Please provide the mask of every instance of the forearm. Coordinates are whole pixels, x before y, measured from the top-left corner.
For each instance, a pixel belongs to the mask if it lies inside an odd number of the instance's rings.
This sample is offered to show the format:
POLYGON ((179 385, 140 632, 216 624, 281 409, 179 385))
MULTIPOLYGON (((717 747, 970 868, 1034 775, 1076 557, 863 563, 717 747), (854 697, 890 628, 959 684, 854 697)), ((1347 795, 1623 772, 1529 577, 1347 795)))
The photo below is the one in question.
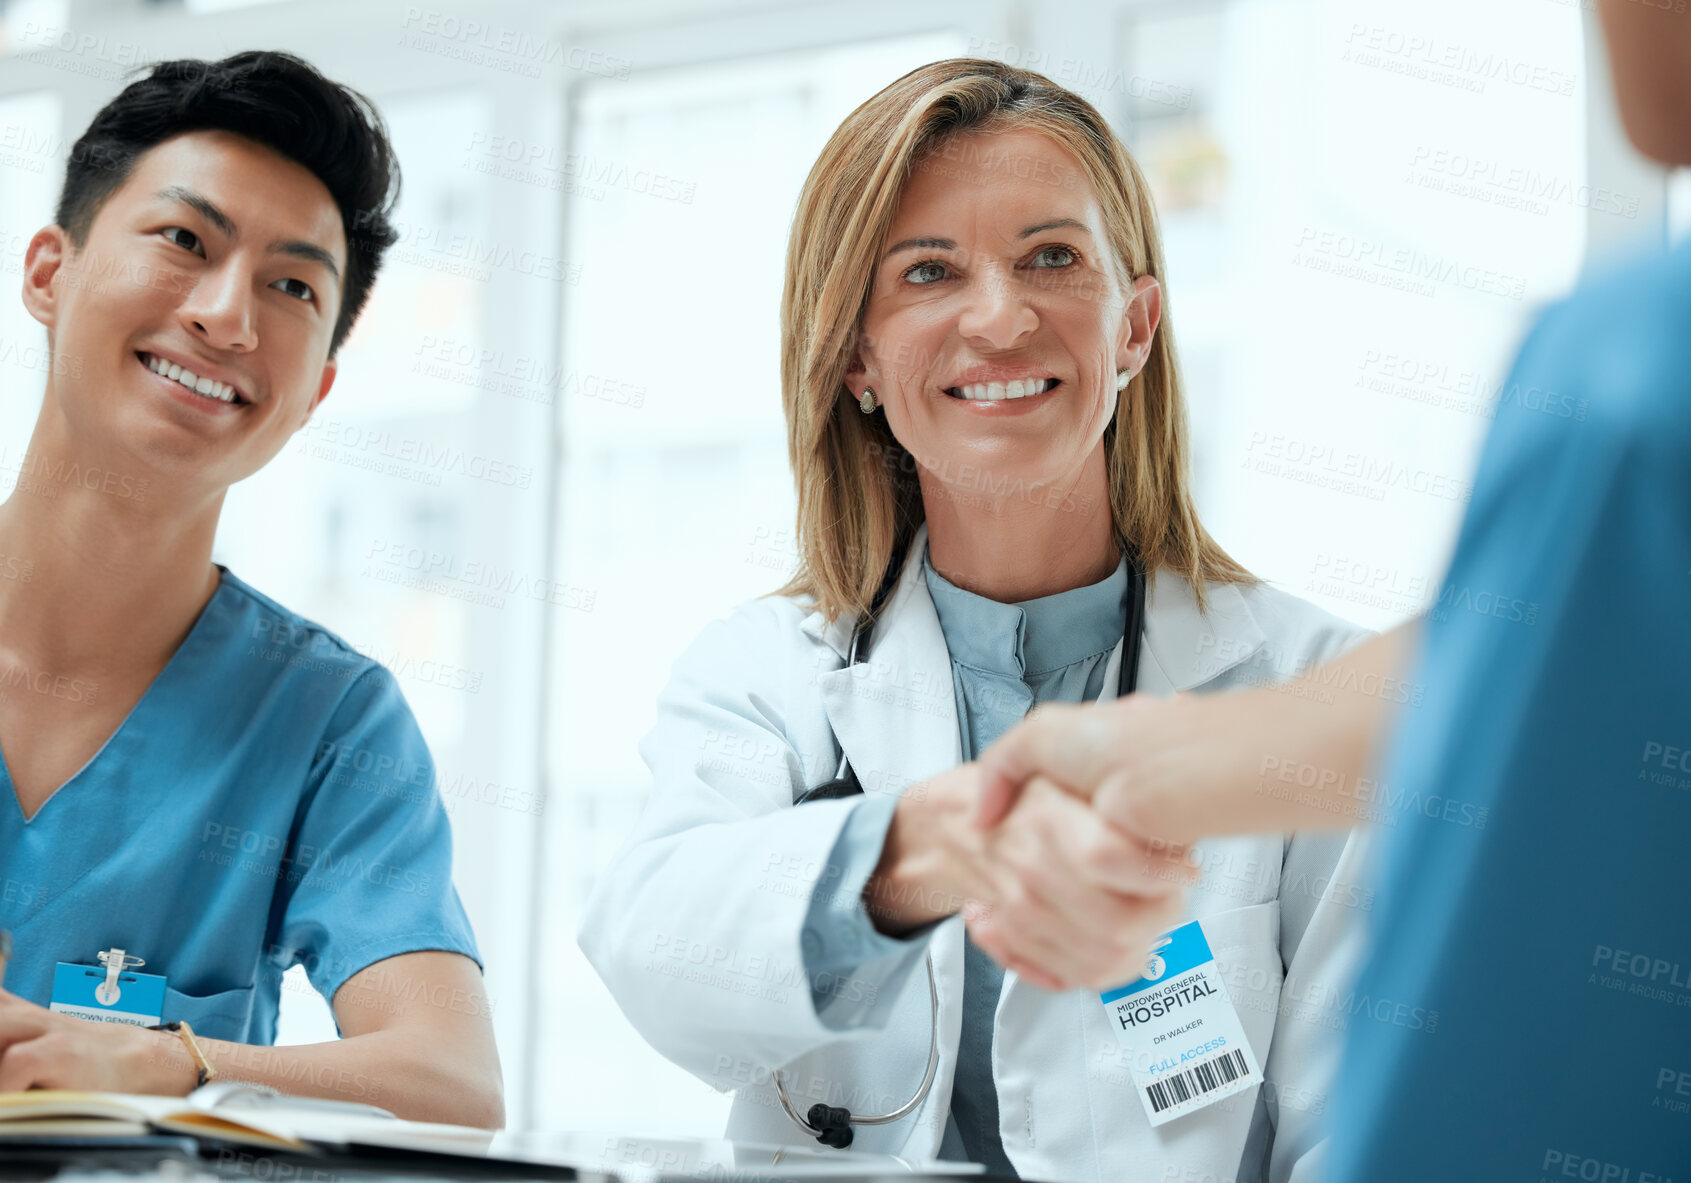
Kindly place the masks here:
MULTIPOLYGON (((489 1073, 476 1049, 457 1046, 414 1029, 390 1028, 324 1043, 271 1047, 194 1037, 218 1078, 265 1085, 283 1093, 376 1105, 407 1119, 499 1128, 504 1121, 501 1083, 496 1063, 489 1073)), ((149 1065, 150 1091, 185 1095, 197 1081, 197 1067, 182 1040, 174 1033, 161 1032, 149 1065)))
POLYGON ((1402 679, 1419 629, 1413 621, 1378 636, 1294 680, 1286 689, 1268 691, 1281 701, 1267 710, 1257 728, 1251 796, 1265 808, 1264 820, 1275 820, 1280 829, 1349 828, 1371 818, 1371 797, 1359 789, 1398 707, 1411 698, 1402 679))
POLYGON ((1144 833, 1187 843, 1201 836, 1326 828, 1349 828, 1370 818, 1370 799, 1358 787, 1399 702, 1406 697, 1401 679, 1418 626, 1409 623, 1379 636, 1289 682, 1232 694, 1182 698, 1176 705, 1159 750, 1130 781, 1103 788, 1099 805, 1109 812, 1143 817, 1144 833))

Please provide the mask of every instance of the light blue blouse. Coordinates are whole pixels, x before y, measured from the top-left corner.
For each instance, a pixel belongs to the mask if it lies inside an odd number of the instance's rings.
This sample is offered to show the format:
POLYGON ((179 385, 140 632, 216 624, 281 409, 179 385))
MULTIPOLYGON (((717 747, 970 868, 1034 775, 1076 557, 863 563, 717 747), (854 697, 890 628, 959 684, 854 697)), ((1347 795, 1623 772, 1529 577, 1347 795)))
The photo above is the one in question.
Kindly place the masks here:
POLYGON ((326 999, 356 972, 391 955, 442 949, 478 958, 473 935, 451 880, 451 839, 427 747, 391 673, 335 636, 271 601, 225 570, 221 582, 181 646, 103 747, 26 821, 0 758, 0 926, 12 931, 14 948, 5 989, 45 1007, 51 999, 55 962, 94 965, 97 952, 115 946, 146 960, 142 973, 167 976, 163 1020, 188 1019, 199 1034, 249 1043, 273 1042, 283 972, 298 963, 326 999))
MULTIPOLYGON (((1103 582, 1016 604, 1000 603, 956 587, 934 569, 923 554, 924 574, 952 660, 963 759, 972 760, 1038 702, 1089 702, 1101 693, 1109 657, 1123 635, 1129 579, 1125 561, 1103 582)), ((879 860, 897 799, 878 795, 858 802, 830 857, 829 889, 812 898, 802 943, 810 976, 850 974, 881 989, 897 989, 920 960, 927 929, 900 940, 878 932, 861 905, 861 889, 879 860)), ((992 1036, 1003 971, 970 941, 966 944, 963 1021, 949 1126, 940 1157, 984 1163, 992 1174, 1015 1176, 1002 1146, 992 1064, 992 1036)), ((842 1000, 843 991, 812 990, 823 1021, 842 1029, 858 1025, 862 1010, 842 1000)))

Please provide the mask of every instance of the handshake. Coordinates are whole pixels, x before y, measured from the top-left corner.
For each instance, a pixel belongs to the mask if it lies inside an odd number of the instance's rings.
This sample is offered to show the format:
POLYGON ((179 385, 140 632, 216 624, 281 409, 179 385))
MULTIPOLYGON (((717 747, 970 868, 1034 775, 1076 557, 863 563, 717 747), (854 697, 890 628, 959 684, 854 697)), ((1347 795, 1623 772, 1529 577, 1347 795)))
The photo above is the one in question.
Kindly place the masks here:
MULTIPOLYGON (((1318 790, 1291 796, 1261 781, 1261 769, 1292 762, 1354 774, 1366 766, 1383 715, 1377 697, 1350 693, 1317 701, 1271 687, 1226 694, 1161 699, 1140 695, 1088 705, 1042 705, 973 762, 940 774, 905 795, 897 806, 877 868, 862 891, 867 911, 878 928, 895 936, 961 911, 973 941, 1005 968, 1046 989, 1105 989, 1141 977, 1152 941, 1182 920, 1185 888, 1197 878, 1190 846, 1204 836, 1353 826, 1358 819, 1356 803, 1318 790)), ((1375 638, 1324 668, 1353 675, 1396 669, 1408 642, 1402 629, 1375 638)), ((1338 684, 1368 684, 1351 676, 1338 684)))

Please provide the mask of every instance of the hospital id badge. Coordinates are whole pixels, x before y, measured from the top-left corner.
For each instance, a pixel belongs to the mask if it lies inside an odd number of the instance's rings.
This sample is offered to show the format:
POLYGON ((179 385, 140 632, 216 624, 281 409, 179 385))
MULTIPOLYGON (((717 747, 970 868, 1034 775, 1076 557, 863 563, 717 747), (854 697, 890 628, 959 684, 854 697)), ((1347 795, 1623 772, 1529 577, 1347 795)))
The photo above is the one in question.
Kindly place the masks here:
POLYGON ((1246 1090, 1262 1081, 1262 1073, 1222 980, 1200 922, 1194 920, 1169 932, 1153 946, 1143 978, 1101 994, 1108 1022, 1126 1051, 1130 1069, 1150 1124, 1155 1127, 1246 1090))
MULTIPOLYGON (((100 967, 62 962, 56 964, 49 1010, 93 1021, 151 1027, 161 1022, 167 978, 161 975, 135 973, 124 966, 123 950, 115 950, 117 957, 115 963, 102 953, 106 964, 100 967)), ((127 960, 134 965, 138 957, 127 960)))

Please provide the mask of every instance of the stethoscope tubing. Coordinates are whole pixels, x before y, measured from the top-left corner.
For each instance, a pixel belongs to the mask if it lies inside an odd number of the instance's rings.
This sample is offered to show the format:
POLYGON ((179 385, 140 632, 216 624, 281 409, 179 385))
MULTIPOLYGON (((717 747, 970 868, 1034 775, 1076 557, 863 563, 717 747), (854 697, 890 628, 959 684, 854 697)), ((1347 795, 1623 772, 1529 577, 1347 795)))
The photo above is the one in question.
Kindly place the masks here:
MULTIPOLYGON (((1123 543, 1123 552, 1129 556, 1130 578, 1129 600, 1118 680, 1118 698, 1134 693, 1143 632, 1147 578, 1136 556, 1123 543)), ((930 1093, 939 1062, 938 1028, 939 1004, 936 979, 931 950, 924 956, 930 997, 930 1045, 926 1072, 913 1097, 896 1109, 880 1115, 847 1114, 848 1125, 882 1125, 898 1121, 915 1110, 930 1093)), ((814 800, 836 799, 861 793, 861 786, 843 751, 835 779, 799 795, 794 805, 814 800)), ((866 620, 854 628, 846 662, 847 667, 857 664, 872 632, 874 616, 903 563, 900 555, 891 566, 866 620)), ((786 1089, 780 1068, 771 1073, 782 1107, 793 1122, 812 1136, 820 1138, 825 1133, 797 1112, 786 1089)))
MULTIPOLYGON (((881 1125, 896 1122, 915 1110, 929 1094, 936 1075, 939 1061, 938 1028, 939 1005, 936 980, 931 951, 924 956, 930 997, 930 1047, 925 1073, 916 1093, 904 1104, 894 1110, 878 1115, 851 1115, 850 1122, 854 1125, 881 1125)), ((787 1092, 780 1069, 775 1069, 773 1078, 780 1101, 788 1116, 798 1125, 812 1135, 819 1136, 822 1132, 797 1112, 787 1092)))

